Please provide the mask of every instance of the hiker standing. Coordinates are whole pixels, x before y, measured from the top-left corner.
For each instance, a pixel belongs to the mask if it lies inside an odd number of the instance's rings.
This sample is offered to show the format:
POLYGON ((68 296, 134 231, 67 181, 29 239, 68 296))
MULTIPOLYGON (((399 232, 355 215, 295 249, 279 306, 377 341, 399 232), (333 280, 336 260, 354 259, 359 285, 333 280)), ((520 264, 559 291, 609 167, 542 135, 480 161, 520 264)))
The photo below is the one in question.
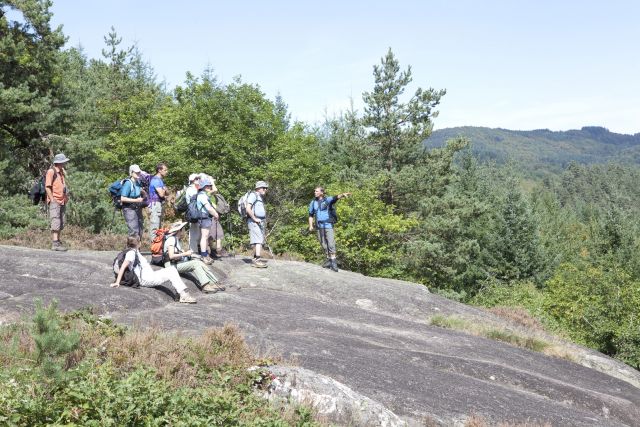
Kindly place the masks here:
POLYGON ((141 240, 143 229, 143 223, 142 204, 144 200, 141 187, 139 183, 140 175, 142 171, 137 164, 133 164, 129 168, 130 177, 123 183, 120 198, 122 205, 122 210, 124 218, 128 228, 128 235, 136 237, 141 240))
POLYGON ((211 204, 209 196, 212 193, 213 181, 206 175, 200 178, 200 188, 196 196, 197 206, 201 215, 198 223, 200 230, 200 254, 204 263, 210 265, 213 261, 213 259, 209 257, 208 244, 209 233, 212 223, 212 218, 218 218, 218 214, 211 204))
POLYGON ((196 284, 204 293, 214 293, 218 291, 224 291, 225 287, 220 285, 214 274, 199 260, 191 259, 193 252, 190 250, 183 252, 180 241, 183 229, 187 222, 178 221, 172 225, 167 234, 165 241, 163 250, 165 258, 165 268, 175 267, 180 274, 189 274, 196 279, 196 284))
MULTIPOLYGON (((185 191, 185 201, 187 205, 190 203, 191 198, 196 196, 200 188, 200 174, 192 173, 189 177, 189 185, 185 191)), ((195 254, 199 254, 200 227, 192 224, 189 228, 189 249, 195 254)))
POLYGON ((262 247, 265 243, 266 234, 265 229, 266 211, 263 198, 266 194, 269 185, 264 181, 258 181, 255 185, 255 190, 248 195, 245 202, 245 207, 247 215, 247 223, 249 231, 250 243, 253 247, 253 255, 252 266, 259 268, 266 268, 267 266, 265 261, 261 259, 261 253, 262 247))
POLYGON ((314 199, 310 202, 308 210, 309 212, 308 224, 310 232, 314 230, 314 218, 316 223, 318 239, 324 251, 327 258, 323 265, 324 268, 329 268, 337 273, 338 269, 336 258, 336 248, 333 224, 335 223, 335 218, 331 214, 332 209, 335 209, 334 204, 339 200, 348 196, 352 193, 343 193, 336 196, 329 196, 325 197, 325 191, 323 187, 316 187, 314 190, 314 199))
POLYGON ((180 296, 179 303, 196 303, 196 300, 187 291, 187 287, 181 279, 177 270, 173 267, 154 270, 146 259, 139 251, 140 242, 138 236, 129 236, 127 239, 127 251, 120 266, 114 263, 114 273, 116 273, 116 281, 109 286, 114 287, 119 287, 125 271, 127 268, 137 276, 140 286, 145 287, 154 287, 162 285, 168 281, 180 296))
POLYGON ((164 201, 167 195, 167 190, 163 180, 166 176, 168 172, 168 166, 162 162, 157 164, 156 169, 156 174, 151 178, 149 186, 149 231, 150 239, 153 240, 156 229, 160 228, 162 221, 164 201))
POLYGON ((64 154, 60 153, 54 156, 53 162, 53 166, 47 170, 45 178, 45 189, 47 196, 47 202, 49 210, 50 223, 52 242, 52 250, 57 251, 65 251, 68 249, 63 246, 60 240, 60 235, 65 223, 65 216, 66 204, 69 198, 69 194, 66 184, 66 175, 65 170, 66 164, 69 160, 64 154))
POLYGON ((217 196, 218 190, 214 179, 212 179, 212 191, 209 198, 212 205, 218 214, 218 217, 212 217, 212 224, 210 230, 209 236, 210 254, 216 258, 220 258, 228 254, 222 249, 222 241, 224 237, 224 233, 222 228, 220 215, 222 211, 219 208, 218 204, 219 204, 217 196))

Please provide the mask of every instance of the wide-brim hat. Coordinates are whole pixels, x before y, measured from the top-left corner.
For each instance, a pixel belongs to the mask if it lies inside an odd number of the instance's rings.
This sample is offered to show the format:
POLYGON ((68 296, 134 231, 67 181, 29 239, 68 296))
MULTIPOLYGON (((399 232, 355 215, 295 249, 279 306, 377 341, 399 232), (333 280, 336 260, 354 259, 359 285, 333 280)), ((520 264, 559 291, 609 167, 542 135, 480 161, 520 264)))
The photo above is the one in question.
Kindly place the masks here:
POLYGON ((179 221, 172 224, 168 232, 168 234, 173 234, 181 230, 186 224, 187 226, 187 222, 183 222, 179 221))
POLYGON ((66 157, 63 153, 59 153, 54 156, 53 163, 56 164, 65 163, 69 161, 70 161, 70 159, 66 157))
POLYGON ((199 181, 200 177, 200 174, 194 173, 192 173, 189 177, 189 182, 192 182, 196 180, 197 178, 199 181))

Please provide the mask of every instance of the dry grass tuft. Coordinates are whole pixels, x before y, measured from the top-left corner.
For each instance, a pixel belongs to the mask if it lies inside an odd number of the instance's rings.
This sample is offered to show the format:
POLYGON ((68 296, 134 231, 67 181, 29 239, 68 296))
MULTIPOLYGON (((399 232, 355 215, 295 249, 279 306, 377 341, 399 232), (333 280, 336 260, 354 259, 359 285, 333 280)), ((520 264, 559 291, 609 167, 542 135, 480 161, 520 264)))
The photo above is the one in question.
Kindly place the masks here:
POLYGON ((435 315, 429 319, 431 325, 462 331, 470 334, 500 341, 519 347, 542 353, 549 356, 564 359, 574 362, 577 360, 569 348, 558 343, 551 343, 548 338, 542 331, 528 329, 525 331, 516 331, 511 328, 500 325, 487 325, 477 322, 473 322, 457 316, 453 316, 435 315))
POLYGON ((489 423, 485 418, 481 416, 476 414, 472 414, 467 418, 465 422, 464 427, 488 427, 494 425, 497 427, 553 427, 550 423, 546 422, 541 424, 542 423, 533 423, 528 421, 524 422, 513 422, 509 421, 505 422, 500 422, 496 424, 489 423))
POLYGON ((134 330, 121 337, 112 337, 106 345, 106 353, 118 368, 131 369, 142 364, 155 370, 159 377, 170 381, 179 386, 195 386, 198 372, 209 371, 226 367, 248 367, 253 363, 254 359, 238 327, 231 325, 226 325, 222 328, 212 328, 207 330, 200 336, 187 338, 176 334, 167 333, 157 329, 141 330, 134 330))
POLYGON ((519 307, 497 306, 489 309, 490 312, 500 317, 511 321, 519 326, 538 332, 545 332, 544 328, 539 320, 532 316, 526 309, 519 307))

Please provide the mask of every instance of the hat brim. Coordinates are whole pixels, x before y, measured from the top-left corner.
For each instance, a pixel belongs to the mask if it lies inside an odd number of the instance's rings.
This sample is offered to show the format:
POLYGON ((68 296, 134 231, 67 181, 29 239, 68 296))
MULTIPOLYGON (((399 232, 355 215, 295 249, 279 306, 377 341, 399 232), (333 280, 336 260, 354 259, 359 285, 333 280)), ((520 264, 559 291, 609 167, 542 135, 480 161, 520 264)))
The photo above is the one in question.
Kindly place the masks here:
POLYGON ((180 226, 175 226, 169 229, 168 234, 173 234, 181 230, 186 226, 187 222, 182 222, 180 226))

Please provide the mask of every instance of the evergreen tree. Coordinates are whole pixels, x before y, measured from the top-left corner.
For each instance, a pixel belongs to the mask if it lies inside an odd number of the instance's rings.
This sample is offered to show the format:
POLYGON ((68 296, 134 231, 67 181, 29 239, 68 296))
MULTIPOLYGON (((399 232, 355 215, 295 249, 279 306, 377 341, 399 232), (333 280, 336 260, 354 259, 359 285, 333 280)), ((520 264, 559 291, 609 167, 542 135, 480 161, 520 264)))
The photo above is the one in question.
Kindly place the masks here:
POLYGON ((502 280, 508 281, 535 278, 543 269, 541 250, 536 219, 516 179, 512 177, 506 181, 506 193, 500 202, 500 208, 492 241, 494 246, 494 251, 497 261, 495 268, 497 277, 502 280))
POLYGON ((400 66, 390 48, 380 64, 374 67, 375 86, 372 92, 364 92, 363 97, 365 108, 363 122, 365 126, 371 129, 368 140, 375 154, 371 159, 376 169, 384 171, 386 178, 384 193, 384 200, 390 204, 396 204, 398 182, 403 182, 405 177, 399 174, 407 166, 421 165, 426 158, 423 142, 431 133, 433 125, 431 119, 437 116, 435 108, 446 91, 430 89, 424 90, 419 87, 407 102, 402 102, 400 98, 412 80, 410 65, 406 71, 400 71, 400 66))
POLYGON ((52 135, 60 133, 65 110, 62 104, 59 63, 59 51, 65 41, 61 28, 53 29, 49 26, 52 15, 50 11, 51 1, 41 0, 8 0, 0 3, 0 157, 11 164, 10 174, 6 163, 0 163, 0 169, 3 173, 0 186, 16 192, 24 189, 22 182, 27 175, 39 173, 52 155, 52 135), (9 11, 20 13, 22 19, 10 20, 5 14, 9 11))

